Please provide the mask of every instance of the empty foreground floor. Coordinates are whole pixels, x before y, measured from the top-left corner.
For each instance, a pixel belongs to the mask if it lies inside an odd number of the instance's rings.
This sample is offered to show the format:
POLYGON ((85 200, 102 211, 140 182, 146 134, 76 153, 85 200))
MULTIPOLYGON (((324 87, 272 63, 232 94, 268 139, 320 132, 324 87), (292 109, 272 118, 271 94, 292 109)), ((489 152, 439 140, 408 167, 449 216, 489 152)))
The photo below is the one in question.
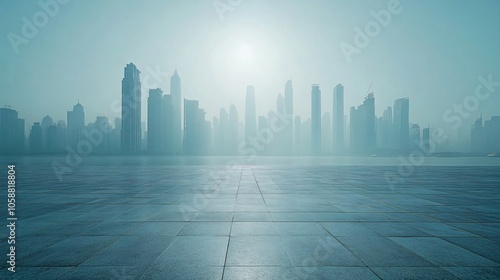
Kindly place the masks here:
MULTIPOLYGON (((94 164, 80 167, 58 181, 50 166, 18 166, 16 249, 16 273, 8 273, 6 260, 7 228, 2 226, 1 245, 2 275, 19 279, 500 279, 500 176, 498 167, 418 167, 402 181, 392 185, 387 182, 387 172, 398 173, 398 167, 354 166, 262 166, 258 165, 229 168, 225 166, 129 165, 94 164)), ((1 218, 6 222, 6 209, 1 209, 1 218)), ((2 190, 0 199, 6 202, 6 191, 2 190)))

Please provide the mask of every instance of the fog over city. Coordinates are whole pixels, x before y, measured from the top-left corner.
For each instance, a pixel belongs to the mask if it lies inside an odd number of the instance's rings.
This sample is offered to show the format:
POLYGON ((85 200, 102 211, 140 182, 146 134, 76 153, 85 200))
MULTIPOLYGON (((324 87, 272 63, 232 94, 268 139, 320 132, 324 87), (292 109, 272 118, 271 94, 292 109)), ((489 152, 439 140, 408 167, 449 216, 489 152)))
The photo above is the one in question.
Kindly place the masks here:
POLYGON ((0 79, 3 89, 0 99, 1 108, 7 105, 19 113, 19 118, 25 119, 25 131, 27 136, 32 125, 48 115, 56 122, 67 119, 67 113, 79 102, 85 109, 85 123, 94 122, 97 116, 106 116, 111 122, 121 114, 123 68, 132 62, 141 73, 142 90, 141 121, 147 123, 147 102, 150 89, 161 88, 164 94, 170 94, 171 76, 177 71, 182 80, 182 99, 198 100, 208 122, 220 117, 221 107, 229 112, 232 104, 238 113, 240 123, 245 124, 245 102, 248 85, 254 87, 256 119, 277 109, 278 95, 285 95, 285 84, 289 79, 293 84, 293 116, 300 116, 303 123, 311 118, 311 85, 317 84, 321 92, 321 119, 327 112, 332 119, 334 87, 341 83, 344 88, 344 112, 347 129, 350 125, 350 107, 361 105, 368 94, 373 93, 376 118, 382 117, 388 106, 394 107, 396 99, 409 98, 409 124, 444 128, 457 143, 455 151, 469 146, 471 125, 482 115, 484 120, 500 115, 499 58, 500 40, 495 34, 500 23, 498 1, 355 1, 169 1, 152 0, 140 2, 104 1, 57 1, 4 1, 0 2, 1 32, 5 38, 0 43, 2 65, 0 79))

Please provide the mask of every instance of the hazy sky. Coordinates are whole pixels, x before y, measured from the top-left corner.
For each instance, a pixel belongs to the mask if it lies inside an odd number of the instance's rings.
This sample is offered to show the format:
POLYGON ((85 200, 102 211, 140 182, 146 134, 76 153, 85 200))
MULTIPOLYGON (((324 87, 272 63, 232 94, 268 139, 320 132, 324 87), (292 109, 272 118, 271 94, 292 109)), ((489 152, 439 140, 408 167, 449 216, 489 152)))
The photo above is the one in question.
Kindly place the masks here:
MULTIPOLYGON (((14 1, 0 0, 0 57, 0 105, 10 104, 30 125, 49 113, 55 120, 66 119, 66 112, 79 100, 85 108, 87 122, 94 121, 97 114, 115 118, 119 113, 111 108, 120 100, 123 69, 128 62, 136 64, 144 77, 160 70, 158 86, 168 93, 170 76, 176 67, 182 79, 183 97, 200 100, 200 106, 205 109, 209 120, 223 107, 228 108, 232 102, 237 106, 241 122, 244 115, 245 88, 249 83, 255 86, 258 116, 275 108, 277 93, 283 94, 285 82, 291 77, 294 85, 295 112, 310 119, 310 84, 319 83, 322 93, 323 111, 331 111, 333 87, 339 82, 345 86, 346 113, 349 107, 361 104, 371 82, 376 101, 377 116, 397 98, 410 97, 410 121, 422 124, 442 122, 445 111, 474 93, 480 75, 500 81, 500 39, 498 35, 500 2, 495 0, 473 1, 442 0, 400 1, 402 12, 392 15, 391 21, 348 61, 339 47, 343 42, 354 46, 355 27, 362 29, 374 19, 371 12, 386 9, 391 0, 353 1, 229 0, 169 1, 164 0, 128 1, 73 0, 65 4, 30 38, 18 46, 18 54, 14 50, 8 35, 12 32, 22 37, 23 16, 31 22, 43 10, 37 1, 14 1), (222 13, 215 8, 214 4, 231 9, 222 13)), ((486 117, 500 114, 500 86, 467 120, 472 122, 482 111, 486 117)), ((155 87, 154 76, 148 83, 155 87)))

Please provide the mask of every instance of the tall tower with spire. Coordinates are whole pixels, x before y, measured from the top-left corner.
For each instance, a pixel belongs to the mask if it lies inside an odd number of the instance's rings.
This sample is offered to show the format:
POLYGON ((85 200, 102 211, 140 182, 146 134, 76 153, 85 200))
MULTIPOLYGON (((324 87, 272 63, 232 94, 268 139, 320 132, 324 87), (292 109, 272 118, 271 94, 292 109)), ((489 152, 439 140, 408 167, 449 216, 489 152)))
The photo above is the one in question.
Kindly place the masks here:
POLYGON ((173 122, 174 122, 172 134, 174 138, 173 142, 175 147, 174 152, 179 154, 182 150, 182 120, 181 118, 182 114, 181 110, 182 104, 181 83, 181 79, 176 69, 174 73, 171 77, 170 86, 170 93, 172 98, 173 108, 173 122))

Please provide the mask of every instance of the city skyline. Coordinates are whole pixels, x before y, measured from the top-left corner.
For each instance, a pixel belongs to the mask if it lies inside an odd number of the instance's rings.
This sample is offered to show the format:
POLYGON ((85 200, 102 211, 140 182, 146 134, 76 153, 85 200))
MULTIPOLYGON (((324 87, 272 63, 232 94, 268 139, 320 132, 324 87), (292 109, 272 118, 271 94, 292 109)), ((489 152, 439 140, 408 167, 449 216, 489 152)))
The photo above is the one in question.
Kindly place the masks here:
POLYGON ((47 114, 40 122, 25 125, 25 120, 19 116, 19 112, 8 107, 1 108, 0 127, 3 137, 0 142, 4 146, 0 152, 4 154, 12 153, 59 154, 76 149, 82 149, 86 153, 90 147, 82 148, 80 144, 91 141, 95 146, 94 154, 140 153, 176 155, 370 155, 374 154, 389 155, 405 155, 419 151, 429 151, 434 133, 445 135, 437 152, 453 152, 480 153, 499 152, 496 142, 500 137, 500 119, 497 115, 483 121, 482 114, 470 128, 466 138, 455 139, 446 134, 446 128, 420 125, 410 119, 410 99, 406 97, 394 100, 394 107, 388 106, 380 117, 376 115, 376 100, 374 92, 369 92, 360 106, 351 106, 349 115, 344 115, 345 107, 344 101, 345 87, 340 83, 335 86, 330 104, 324 104, 319 84, 311 84, 311 117, 303 119, 293 113, 294 104, 293 83, 290 79, 284 84, 283 93, 277 95, 275 109, 269 108, 267 115, 257 115, 254 85, 247 85, 244 115, 239 113, 234 103, 229 108, 229 115, 222 106, 218 118, 207 119, 206 112, 198 100, 185 99, 181 93, 181 78, 177 71, 171 76, 170 93, 164 93, 161 88, 149 89, 146 104, 142 104, 143 97, 140 70, 131 62, 124 67, 122 86, 122 118, 116 118, 112 121, 106 116, 97 116, 95 121, 85 123, 85 108, 79 101, 67 115, 66 120, 55 120, 47 114), (142 118, 141 109, 143 105, 147 105, 146 118, 142 118), (333 113, 320 111, 326 105, 332 108, 333 113), (181 103, 183 107, 183 118, 179 117, 181 103), (4 139, 6 134, 17 136, 4 139), (182 129, 176 124, 182 121, 182 129), (89 130, 100 131, 97 135, 89 130), (245 116, 239 120, 238 115, 245 116), (26 127, 30 133, 25 134, 26 127))
MULTIPOLYGON (((500 41, 493 35, 499 20, 495 13, 499 4, 495 0, 472 3, 465 1, 398 1, 400 13, 392 14, 389 23, 348 61, 340 48, 343 43, 355 46, 356 27, 362 30, 375 19, 373 15, 385 10, 391 1, 373 1, 368 5, 338 1, 317 1, 313 4, 278 1, 244 1, 221 16, 209 1, 188 3, 168 1, 150 1, 148 6, 137 3, 101 3, 83 8, 83 3, 72 1, 60 6, 56 15, 45 25, 37 28, 36 36, 19 45, 16 52, 7 36, 0 43, 5 75, 0 75, 0 82, 5 85, 0 106, 9 105, 21 112, 27 123, 38 121, 50 112, 54 119, 64 119, 64 112, 57 107, 69 108, 79 100, 88 107, 87 115, 92 118, 102 115, 119 118, 121 73, 116 70, 132 60, 141 70, 148 88, 161 88, 166 92, 176 68, 187 82, 182 92, 185 98, 201 101, 209 119, 218 116, 220 107, 234 104, 239 112, 243 112, 246 86, 250 84, 255 87, 257 115, 265 115, 275 101, 276 93, 282 93, 282 84, 291 78, 294 82, 295 104, 308 104, 311 83, 320 84, 323 92, 331 92, 340 81, 349 92, 344 101, 347 106, 356 105, 365 95, 370 83, 377 97, 377 115, 382 115, 385 106, 391 105, 396 98, 407 97, 413 100, 410 118, 419 124, 432 123, 441 126, 448 124, 444 115, 453 120, 459 114, 454 108, 455 103, 461 105, 480 83, 479 76, 496 81, 500 75, 496 69, 500 62, 494 50, 500 48, 500 41), (129 21, 100 17, 95 21, 90 20, 96 13, 105 14, 117 9, 129 21), (128 37, 116 27, 142 36, 133 44, 128 43, 128 37), (401 33, 412 39, 402 41, 401 33), (195 31, 191 26, 204 26, 195 31), (21 100, 32 100, 28 105, 21 100), (438 12, 452 9, 450 13, 438 12)), ((1 16, 10 23, 0 27, 4 34, 22 35, 23 17, 31 22, 35 13, 44 10, 36 2, 19 4, 4 1, 1 16)), ((494 104, 500 102, 500 95, 494 94, 468 117, 462 119, 467 129, 481 112, 485 118, 500 114, 494 104)), ((310 106, 296 106, 293 114, 306 118, 311 115, 310 106)), ((330 106, 324 106, 321 111, 333 113, 330 106)), ((142 118, 146 117, 143 97, 142 118)), ((325 95, 325 102, 334 97, 325 95)))

